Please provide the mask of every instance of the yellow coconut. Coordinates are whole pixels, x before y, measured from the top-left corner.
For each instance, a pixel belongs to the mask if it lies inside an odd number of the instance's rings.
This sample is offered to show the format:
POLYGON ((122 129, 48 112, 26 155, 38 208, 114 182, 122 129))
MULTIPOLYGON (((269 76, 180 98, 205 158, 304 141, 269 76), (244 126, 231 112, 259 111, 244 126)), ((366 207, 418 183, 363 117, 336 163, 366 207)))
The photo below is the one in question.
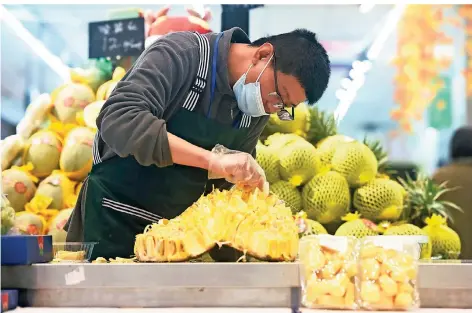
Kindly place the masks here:
POLYGON ((44 130, 36 133, 28 140, 24 151, 23 160, 24 164, 31 162, 34 167, 32 171, 33 175, 40 178, 46 177, 52 173, 52 171, 59 168, 59 163, 62 146, 62 140, 60 136, 52 131, 44 130))
POLYGON ((95 134, 92 130, 86 127, 78 127, 71 131, 66 137, 60 159, 60 168, 68 178, 78 181, 82 181, 87 176, 91 169, 93 164, 92 147, 95 134))
MULTIPOLYGON (((62 171, 54 171, 51 175, 44 179, 39 185, 35 195, 31 201, 26 206, 26 210, 32 212, 41 214, 44 210, 57 210, 59 211, 72 206, 76 203, 70 203, 71 196, 75 198, 75 183, 70 180, 62 171)), ((48 214, 46 218, 50 217, 54 214, 48 214)))
POLYGON ((105 102, 105 100, 99 100, 101 101, 96 101, 90 104, 84 109, 83 114, 83 119, 85 126, 95 130, 97 129, 96 120, 99 114, 101 109, 103 106, 105 102))
POLYGON ((29 212, 20 212, 16 214, 15 221, 15 228, 17 228, 21 234, 30 235, 40 235, 45 233, 46 221, 42 216, 29 212))
POLYGON ((73 208, 69 208, 61 211, 52 219, 51 220, 48 226, 48 235, 52 235, 54 244, 55 243, 66 242, 66 240, 67 232, 63 229, 65 224, 66 224, 71 214, 72 214, 73 208))
POLYGON ((77 113, 81 112, 87 105, 95 100, 95 95, 93 90, 87 85, 83 84, 72 83, 61 87, 54 96, 54 107, 53 111, 54 115, 58 118, 60 122, 65 123, 76 123, 77 119, 77 113))
POLYGON ((6 195, 9 202, 16 212, 23 211, 25 206, 33 197, 36 191, 35 183, 39 180, 30 174, 32 167, 32 163, 21 167, 14 166, 10 169, 6 170, 2 172, 2 193, 6 195))

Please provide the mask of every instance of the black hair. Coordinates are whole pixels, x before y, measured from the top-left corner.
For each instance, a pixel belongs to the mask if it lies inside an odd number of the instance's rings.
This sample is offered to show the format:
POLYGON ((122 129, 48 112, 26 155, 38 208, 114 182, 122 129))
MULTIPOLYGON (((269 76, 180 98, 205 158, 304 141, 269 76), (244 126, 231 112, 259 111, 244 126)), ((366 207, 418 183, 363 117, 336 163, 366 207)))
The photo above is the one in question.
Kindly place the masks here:
POLYGON ((450 144, 450 148, 451 158, 454 160, 461 158, 472 157, 472 127, 465 126, 460 128, 456 130, 453 136, 450 144))
POLYGON ((261 38, 253 42, 250 46, 259 47, 266 43, 272 44, 275 51, 276 65, 278 70, 285 74, 293 76, 298 79, 305 92, 309 104, 314 104, 321 98, 327 87, 331 73, 330 62, 328 55, 325 49, 316 38, 316 34, 306 29, 297 29, 291 32, 261 38))

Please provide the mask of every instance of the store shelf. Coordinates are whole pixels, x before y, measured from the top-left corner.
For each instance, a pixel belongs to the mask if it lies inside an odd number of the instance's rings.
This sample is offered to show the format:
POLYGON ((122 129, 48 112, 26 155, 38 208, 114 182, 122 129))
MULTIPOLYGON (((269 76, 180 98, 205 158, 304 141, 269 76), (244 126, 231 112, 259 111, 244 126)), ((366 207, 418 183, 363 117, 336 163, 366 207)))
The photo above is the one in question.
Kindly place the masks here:
MULTIPOLYGON (((20 298, 20 304, 38 307, 207 307, 296 307, 300 302, 300 290, 299 265, 294 263, 180 263, 172 264, 48 264, 13 267, 2 267, 2 288, 13 288, 24 289, 20 298)), ((472 264, 440 263, 420 264, 419 283, 422 308, 472 308, 472 264)))

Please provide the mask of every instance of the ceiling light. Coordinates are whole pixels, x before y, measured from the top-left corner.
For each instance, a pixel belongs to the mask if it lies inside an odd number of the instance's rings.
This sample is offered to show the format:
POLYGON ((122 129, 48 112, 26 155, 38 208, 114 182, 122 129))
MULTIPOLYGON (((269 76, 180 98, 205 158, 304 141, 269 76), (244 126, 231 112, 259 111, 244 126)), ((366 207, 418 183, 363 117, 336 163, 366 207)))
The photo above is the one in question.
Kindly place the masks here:
POLYGON ((359 12, 364 14, 367 13, 372 10, 375 5, 376 4, 367 3, 369 4, 361 4, 359 7, 359 12))

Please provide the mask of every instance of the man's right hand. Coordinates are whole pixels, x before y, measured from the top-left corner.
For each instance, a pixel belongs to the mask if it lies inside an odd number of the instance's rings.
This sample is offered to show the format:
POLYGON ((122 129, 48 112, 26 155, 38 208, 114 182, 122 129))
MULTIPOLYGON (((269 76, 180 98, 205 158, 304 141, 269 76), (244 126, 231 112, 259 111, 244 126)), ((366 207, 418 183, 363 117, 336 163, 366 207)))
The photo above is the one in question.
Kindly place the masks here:
POLYGON ((260 190, 264 190, 264 184, 266 183, 266 179, 264 171, 250 154, 242 152, 232 151, 232 153, 222 154, 213 152, 209 164, 209 179, 216 179, 225 178, 228 182, 245 187, 254 188, 259 188, 260 190))

